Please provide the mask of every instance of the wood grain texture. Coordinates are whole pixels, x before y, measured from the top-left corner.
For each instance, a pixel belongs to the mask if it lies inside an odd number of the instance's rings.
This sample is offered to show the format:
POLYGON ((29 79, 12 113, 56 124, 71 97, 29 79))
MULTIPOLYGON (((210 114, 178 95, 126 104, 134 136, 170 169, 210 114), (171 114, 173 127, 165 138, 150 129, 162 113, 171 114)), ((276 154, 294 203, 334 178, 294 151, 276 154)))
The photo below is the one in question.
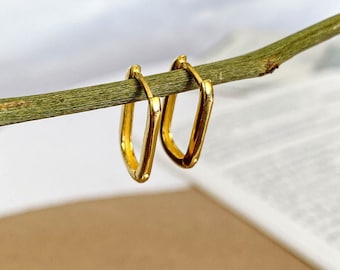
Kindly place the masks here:
MULTIPOLYGON (((0 99, 0 126, 69 114, 114 106, 146 99, 145 95, 135 80, 131 79, 116 82, 50 93, 30 96, 0 99)), ((214 85, 233 81, 262 76, 271 73, 283 63, 299 53, 333 37, 340 33, 340 13, 325 20, 258 50, 233 58, 202 65, 195 67, 203 79, 211 79, 214 85)), ((192 78, 183 70, 176 70, 174 71, 157 74, 145 77, 149 84, 155 96, 163 97, 168 95, 191 90, 197 88, 192 78)))

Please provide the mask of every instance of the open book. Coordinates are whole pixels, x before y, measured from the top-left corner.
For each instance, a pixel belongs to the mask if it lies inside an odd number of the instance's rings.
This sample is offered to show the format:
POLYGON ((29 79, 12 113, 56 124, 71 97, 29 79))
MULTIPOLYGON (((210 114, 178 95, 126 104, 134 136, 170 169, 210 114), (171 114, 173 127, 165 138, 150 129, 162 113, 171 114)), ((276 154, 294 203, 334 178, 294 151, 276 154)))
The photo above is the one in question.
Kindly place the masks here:
MULTIPOLYGON (((340 269, 340 46, 336 45, 337 39, 318 49, 313 49, 288 63, 274 75, 267 78, 245 80, 224 85, 215 94, 216 101, 201 158, 195 168, 189 172, 187 178, 199 188, 226 206, 232 208, 258 227, 319 268, 328 269, 340 269)), ((174 139, 186 144, 192 119, 188 119, 174 129, 174 139)), ((181 112, 181 117, 195 113, 193 111, 185 113, 181 112)), ((195 103, 195 96, 188 97, 195 103)))

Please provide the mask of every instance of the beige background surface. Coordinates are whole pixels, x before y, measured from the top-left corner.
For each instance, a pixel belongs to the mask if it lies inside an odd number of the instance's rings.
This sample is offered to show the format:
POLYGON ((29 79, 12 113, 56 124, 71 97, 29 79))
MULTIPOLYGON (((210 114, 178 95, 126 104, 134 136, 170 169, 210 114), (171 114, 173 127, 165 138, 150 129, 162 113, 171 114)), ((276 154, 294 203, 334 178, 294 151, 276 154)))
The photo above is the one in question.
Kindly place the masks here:
POLYGON ((197 191, 172 192, 153 195, 142 195, 76 203, 27 213, 0 219, 0 269, 170 269, 312 269, 297 258, 233 214, 197 191))

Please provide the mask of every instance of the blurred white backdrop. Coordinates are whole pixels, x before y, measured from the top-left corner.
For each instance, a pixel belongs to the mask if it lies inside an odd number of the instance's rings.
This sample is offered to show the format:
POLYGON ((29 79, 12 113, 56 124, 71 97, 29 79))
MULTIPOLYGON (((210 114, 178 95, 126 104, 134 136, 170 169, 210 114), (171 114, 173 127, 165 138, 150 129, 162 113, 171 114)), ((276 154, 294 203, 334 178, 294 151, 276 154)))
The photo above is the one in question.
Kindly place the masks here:
POLYGON ((98 0, 53 1, 33 0, 28 1, 16 0, 0 0, 0 31, 1 35, 0 46, 0 97, 24 95, 66 89, 91 83, 104 82, 122 78, 127 67, 135 63, 151 66, 161 62, 169 62, 179 54, 186 54, 191 58, 204 57, 214 45, 229 35, 241 30, 278 32, 284 36, 337 13, 340 9, 340 2, 336 0, 316 1, 312 0, 290 1, 253 0, 171 1, 138 0, 120 1, 98 0))
MULTIPOLYGON (((84 0, 80 1, 0 0, 0 97, 18 96, 60 90, 123 79, 126 70, 132 64, 141 64, 144 74, 167 71, 173 58, 180 54, 187 54, 193 65, 201 64, 214 57, 220 60, 234 55, 224 55, 222 48, 229 37, 244 33, 252 33, 251 42, 239 36, 239 43, 243 48, 256 49, 269 41, 263 33, 269 33, 269 39, 283 37, 339 12, 340 4, 339 0, 311 1, 232 0, 224 1, 135 1, 84 0)), ((120 156, 118 134, 120 108, 115 107, 91 112, 0 127, 0 215, 10 213, 44 205, 91 197, 107 196, 139 192, 153 192, 163 190, 185 189, 189 185, 178 174, 184 171, 167 168, 160 164, 157 153, 151 180, 142 186, 130 179, 120 156)), ((138 130, 144 129, 142 121, 135 121, 138 130)), ((145 117, 146 105, 142 103, 142 117, 145 117)))

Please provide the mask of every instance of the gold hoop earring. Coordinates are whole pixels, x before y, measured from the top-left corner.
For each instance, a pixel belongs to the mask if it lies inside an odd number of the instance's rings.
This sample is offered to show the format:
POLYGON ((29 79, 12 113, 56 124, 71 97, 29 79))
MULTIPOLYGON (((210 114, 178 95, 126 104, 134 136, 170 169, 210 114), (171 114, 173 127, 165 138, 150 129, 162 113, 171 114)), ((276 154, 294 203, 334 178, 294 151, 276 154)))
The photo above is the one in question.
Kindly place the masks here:
POLYGON ((213 103, 213 86, 211 80, 203 80, 197 72, 187 61, 186 56, 182 55, 176 59, 172 65, 171 70, 184 68, 194 78, 200 89, 200 94, 196 114, 187 150, 185 154, 178 148, 173 139, 173 136, 171 132, 171 124, 176 98, 176 94, 165 97, 161 123, 161 139, 166 152, 175 163, 184 168, 191 168, 196 164, 199 158, 202 148, 209 120, 213 103))
POLYGON ((148 99, 148 115, 143 140, 141 152, 140 161, 138 162, 133 149, 133 145, 131 139, 132 127, 134 108, 134 103, 125 104, 122 108, 120 134, 120 139, 121 151, 129 173, 133 179, 140 183, 147 181, 150 176, 156 145, 157 138, 160 126, 161 112, 161 107, 160 98, 154 97, 146 81, 141 73, 141 67, 138 65, 132 65, 129 69, 126 75, 126 79, 135 78, 143 88, 148 99))

